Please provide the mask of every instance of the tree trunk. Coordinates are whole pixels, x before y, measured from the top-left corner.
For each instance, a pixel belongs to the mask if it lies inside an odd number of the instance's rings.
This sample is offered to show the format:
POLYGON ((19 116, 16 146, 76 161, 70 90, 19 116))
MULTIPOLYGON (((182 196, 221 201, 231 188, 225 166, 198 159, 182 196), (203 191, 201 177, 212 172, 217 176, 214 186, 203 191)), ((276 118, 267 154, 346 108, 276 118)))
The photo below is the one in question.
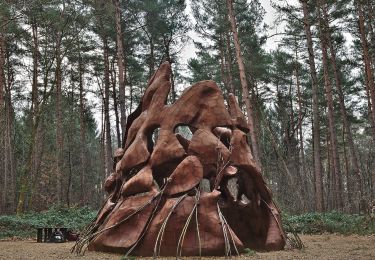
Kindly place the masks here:
POLYGON ((326 131, 326 145, 327 149, 325 149, 327 154, 327 199, 326 197, 327 203, 326 208, 329 212, 335 209, 334 205, 336 200, 335 197, 335 191, 334 193, 335 185, 335 176, 333 173, 332 151, 333 150, 328 148, 331 146, 330 141, 330 135, 329 131, 326 131))
POLYGON ((343 133, 342 135, 344 159, 345 164, 344 165, 344 172, 343 176, 347 177, 346 178, 346 200, 347 198, 345 205, 347 205, 346 208, 348 212, 354 213, 356 212, 354 206, 355 202, 356 202, 354 194, 356 191, 354 183, 352 174, 350 172, 349 160, 348 158, 346 146, 346 142, 345 135, 346 137, 345 131, 346 131, 344 126, 343 129, 343 133))
MULTIPOLYGON (((68 159, 69 167, 68 178, 66 187, 67 189, 66 193, 66 197, 67 207, 70 207, 70 193, 72 182, 72 164, 71 155, 70 146, 69 144, 68 159)), ((83 187, 80 188, 83 189, 83 187)))
POLYGON ((304 16, 304 28, 307 40, 307 44, 309 56, 309 62, 312 85, 313 112, 313 132, 314 164, 315 186, 315 196, 316 194, 315 202, 316 210, 321 213, 324 209, 323 185, 322 176, 321 152, 320 137, 320 123, 319 118, 318 95, 318 83, 315 63, 312 37, 309 19, 308 20, 308 15, 307 0, 301 0, 304 16))
POLYGON ((301 180, 301 184, 302 193, 304 197, 303 205, 303 209, 306 213, 307 209, 308 201, 310 201, 310 195, 308 191, 307 174, 305 167, 305 155, 304 151, 303 132, 302 128, 303 120, 302 100, 300 78, 299 74, 298 61, 299 60, 297 48, 297 41, 295 38, 295 65, 294 72, 296 80, 297 93, 298 113, 298 124, 297 128, 298 132, 299 152, 299 173, 301 180))
POLYGON ((248 123, 250 131, 250 135, 252 146, 252 150, 254 158, 261 168, 261 164, 257 138, 255 130, 254 120, 253 115, 254 117, 254 111, 252 103, 250 102, 248 85, 246 77, 245 69, 243 60, 241 50, 234 13, 232 0, 227 0, 228 14, 229 21, 231 25, 231 28, 233 36, 239 70, 240 74, 240 78, 242 89, 243 98, 245 102, 246 110, 248 119, 248 123))
POLYGON ((63 173, 62 175, 63 167, 63 147, 64 143, 63 128, 62 102, 62 79, 61 75, 62 71, 61 42, 61 38, 59 33, 57 45, 56 46, 57 49, 56 52, 56 69, 55 73, 56 87, 56 175, 57 183, 56 187, 57 201, 58 203, 62 203, 63 196, 62 187, 62 181, 63 173))
POLYGON ((373 8, 374 3, 373 1, 367 0, 368 20, 368 24, 370 35, 370 41, 371 43, 369 47, 371 49, 372 57, 372 64, 374 70, 375 68, 375 38, 374 19, 374 6, 373 8))
POLYGON ((13 130, 14 112, 12 102, 11 93, 11 89, 14 82, 14 72, 11 65, 9 48, 5 45, 6 54, 7 72, 7 79, 5 83, 5 94, 4 98, 5 104, 5 112, 6 116, 5 121, 5 138, 4 142, 5 146, 4 153, 5 151, 4 162, 5 169, 4 174, 4 187, 6 187, 5 202, 4 206, 7 213, 13 213, 14 197, 13 181, 15 174, 14 166, 13 145, 13 130))
POLYGON ((298 205, 300 210, 305 208, 304 203, 306 200, 306 193, 304 189, 303 182, 303 177, 300 170, 301 166, 300 162, 298 144, 298 136, 296 137, 297 130, 299 126, 295 126, 295 116, 293 104, 294 97, 293 96, 292 86, 293 82, 291 80, 290 82, 288 94, 289 96, 289 109, 290 113, 289 118, 289 123, 285 124, 286 126, 286 141, 288 150, 288 165, 290 170, 295 177, 295 183, 297 182, 300 184, 292 187, 292 188, 298 191, 301 197, 298 205))
MULTIPOLYGON (((375 143, 375 122, 372 116, 373 115, 372 110, 372 104, 370 91, 369 87, 370 88, 366 74, 364 76, 364 82, 366 95, 367 107, 368 112, 367 114, 368 118, 373 134, 372 136, 375 143)), ((363 61, 363 65, 365 68, 365 64, 363 61)))
MULTIPOLYGON (((5 94, 5 71, 4 73, 5 65, 5 43, 6 39, 5 32, 5 26, 1 27, 0 28, 0 85, 0 131, 3 133, 5 130, 5 98, 4 100, 5 94)), ((5 144, 6 140, 4 135, 0 135, 0 172, 6 172, 5 165, 5 154, 6 150, 5 144)), ((1 192, 1 205, 0 210, 5 213, 5 207, 7 192, 7 182, 5 179, 5 174, 1 174, 0 178, 1 182, 0 181, 2 191, 1 192)))
POLYGON ((38 177, 39 169, 41 162, 41 156, 43 145, 41 141, 44 129, 39 127, 39 97, 38 80, 39 72, 38 74, 39 60, 39 50, 38 27, 36 21, 32 19, 31 23, 32 33, 32 46, 33 70, 31 102, 31 113, 30 124, 32 135, 32 142, 30 143, 31 159, 27 162, 31 165, 27 165, 27 169, 31 169, 25 174, 29 175, 27 179, 29 180, 29 195, 27 203, 30 209, 32 207, 34 196, 34 192, 36 188, 38 177))
POLYGON ((114 62, 111 62, 111 74, 110 72, 111 78, 112 92, 112 96, 114 104, 114 111, 115 117, 116 129, 117 145, 119 148, 122 147, 122 141, 120 130, 120 122, 118 110, 118 101, 116 92, 116 73, 114 65, 114 62))
MULTIPOLYGON (((105 99, 103 94, 102 92, 102 97, 101 116, 101 127, 100 146, 100 153, 101 165, 102 169, 99 172, 99 187, 101 187, 101 195, 104 195, 102 186, 106 177, 106 163, 107 165, 106 158, 105 138, 105 108, 104 110, 105 104, 105 99)), ((101 197, 104 199, 104 196, 101 197)))
POLYGON ((360 38, 363 54, 363 59, 365 66, 365 73, 368 86, 370 94, 371 104, 371 112, 373 124, 373 132, 375 136, 375 87, 374 78, 373 74, 371 61, 369 51, 369 45, 366 36, 366 31, 363 11, 362 4, 361 0, 356 0, 356 4, 358 17, 358 22, 360 38))
MULTIPOLYGON (((67 207, 70 207, 71 197, 72 176, 72 168, 73 168, 71 155, 73 148, 73 144, 72 140, 74 140, 73 134, 70 130, 67 134, 68 140, 68 167, 69 169, 67 173, 68 174, 64 189, 65 187, 66 191, 65 193, 66 199, 66 203, 67 207)), ((74 89, 75 85, 71 84, 72 87, 70 93, 70 105, 71 103, 70 110, 70 114, 73 115, 74 111, 74 106, 73 104, 75 103, 74 98, 74 89)), ((74 129, 74 121, 70 120, 68 125, 70 129, 74 129)), ((79 188, 84 189, 84 185, 79 188)))
MULTIPOLYGON (((34 147, 30 147, 32 152, 30 155, 31 159, 29 160, 30 165, 26 166, 31 170, 26 173, 28 175, 29 183, 33 183, 29 187, 32 192, 35 181, 35 165, 36 167, 35 160, 36 150, 37 150, 36 146, 38 145, 37 141, 38 135, 38 129, 35 128, 36 124, 38 109, 38 61, 39 63, 38 56, 38 28, 36 22, 32 20, 31 24, 32 34, 32 42, 33 46, 32 50, 33 66, 32 89, 31 98, 31 109, 30 123, 31 131, 35 131, 35 136, 32 143, 30 145, 34 147)), ((33 194, 30 194, 28 204, 32 203, 33 198, 33 194)))
POLYGON ((87 173, 87 169, 86 146, 86 134, 85 111, 84 88, 83 76, 84 74, 84 67, 80 50, 79 51, 79 65, 79 69, 78 67, 79 73, 79 100, 80 122, 80 145, 81 143, 80 152, 81 169, 80 178, 80 188, 81 186, 80 195, 80 199, 81 205, 86 205, 86 188, 85 190, 86 184, 85 177, 87 173))
MULTIPOLYGON (((22 213, 25 207, 26 193, 33 190, 34 185, 36 185, 35 179, 36 178, 32 176, 37 173, 37 169, 41 162, 36 160, 41 158, 35 158, 41 149, 38 141, 42 131, 39 127, 40 114, 38 100, 38 74, 39 52, 38 28, 34 20, 31 24, 32 31, 33 51, 32 49, 33 65, 33 70, 31 102, 31 113, 30 124, 31 138, 28 151, 29 151, 26 162, 26 168, 21 174, 20 182, 19 195, 17 207, 17 214, 22 213)), ((30 193, 28 205, 32 203, 33 196, 30 193)))
POLYGON ((154 50, 154 46, 153 39, 151 36, 149 40, 150 47, 150 51, 148 64, 149 68, 149 77, 150 79, 153 75, 155 71, 155 63, 154 50))
POLYGON ((336 52, 333 46, 330 29, 328 13, 326 7, 326 3, 323 7, 323 12, 326 30, 325 35, 329 50, 330 50, 330 58, 335 80, 336 84, 336 89, 338 94, 339 100, 340 110, 344 128, 347 138, 349 148, 351 167, 357 179, 357 185, 359 192, 358 200, 360 200, 362 196, 363 191, 362 186, 362 174, 361 174, 356 151, 354 143, 353 138, 350 121, 348 119, 346 105, 345 107, 344 95, 342 89, 341 79, 339 71, 337 64, 336 52))
POLYGON ((295 72, 297 91, 298 113, 298 131, 299 153, 299 173, 301 181, 301 187, 303 192, 302 193, 304 197, 303 205, 303 209, 306 213, 307 209, 307 204, 309 200, 310 202, 310 195, 308 191, 307 174, 306 170, 305 169, 305 155, 304 151, 303 132, 302 128, 303 120, 302 102, 301 91, 299 75, 298 69, 296 68, 295 67, 295 72))
MULTIPOLYGON (((5 66, 5 54, 6 50, 5 49, 5 45, 6 37, 4 32, 0 32, 0 109, 3 109, 5 105, 4 97, 5 85, 5 74, 4 70, 5 66)), ((4 113, 1 113, 1 118, 3 118, 4 113)))
POLYGON ((133 103, 133 87, 131 83, 130 85, 130 104, 129 113, 133 112, 132 111, 133 103))
POLYGON ((5 212, 11 213, 13 205, 11 200, 13 193, 11 180, 14 174, 14 170, 13 165, 14 167, 13 152, 12 132, 13 126, 13 114, 10 93, 10 89, 6 88, 6 103, 5 107, 6 113, 5 138, 4 142, 5 146, 4 153, 5 151, 4 162, 4 188, 6 193, 4 197, 4 202, 5 212))
POLYGON ((328 110, 328 118, 331 146, 333 163, 333 167, 335 178, 336 209, 343 209, 342 190, 342 182, 339 156, 338 151, 337 136, 334 115, 332 87, 329 74, 327 46, 326 29, 326 25, 321 15, 321 9, 325 9, 323 0, 318 0, 319 29, 320 33, 320 39, 322 54, 322 61, 324 73, 324 80, 325 94, 328 110))
POLYGON ((228 82, 229 88, 233 94, 234 95, 236 95, 234 86, 233 82, 231 65, 232 65, 231 53, 230 46, 230 39, 229 34, 230 33, 226 32, 226 52, 227 54, 225 59, 226 63, 226 67, 228 75, 228 82))
MULTIPOLYGON (((116 23, 116 30, 117 52, 117 62, 118 68, 119 90, 119 94, 120 116, 122 135, 125 133, 126 127, 126 118, 125 95, 125 84, 126 74, 125 76, 124 54, 122 37, 121 18, 121 13, 119 0, 114 0, 115 9, 116 23)), ((120 138, 121 141, 124 138, 120 138)))
POLYGON ((170 54, 170 46, 172 38, 169 38, 165 35, 163 35, 163 40, 164 50, 165 60, 169 62, 171 65, 171 72, 172 72, 170 76, 171 88, 171 99, 172 103, 176 101, 177 95, 175 87, 175 82, 173 70, 173 64, 174 62, 170 54))
POLYGON ((110 85, 110 81, 109 76, 110 72, 109 69, 109 65, 108 40, 106 36, 102 36, 103 46, 104 69, 104 100, 105 134, 105 160, 106 176, 109 176, 112 170, 112 153, 111 130, 110 123, 109 108, 109 100, 110 90, 109 92, 110 85))
POLYGON ((38 76, 38 28, 35 22, 32 22, 31 26, 32 30, 33 48, 32 52, 33 62, 33 68, 32 89, 32 100, 31 105, 32 119, 32 123, 35 124, 36 112, 37 114, 38 106, 38 76))
POLYGON ((228 79, 225 72, 225 66, 226 60, 225 62, 224 56, 223 43, 222 34, 220 34, 219 48, 220 58, 220 69, 221 77, 224 87, 224 88, 226 92, 226 98, 227 100, 230 92, 231 94, 231 91, 229 87, 228 80, 228 79))

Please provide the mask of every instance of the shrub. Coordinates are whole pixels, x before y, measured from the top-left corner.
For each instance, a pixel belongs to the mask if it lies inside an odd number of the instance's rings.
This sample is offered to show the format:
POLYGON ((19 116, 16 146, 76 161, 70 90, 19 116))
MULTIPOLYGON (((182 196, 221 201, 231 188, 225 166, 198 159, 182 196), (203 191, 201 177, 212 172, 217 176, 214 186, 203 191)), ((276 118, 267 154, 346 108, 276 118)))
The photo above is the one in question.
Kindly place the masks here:
POLYGON ((341 213, 333 211, 334 212, 318 213, 306 213, 301 215, 297 215, 293 216, 286 214, 283 215, 283 222, 286 232, 294 232, 308 234, 318 234, 326 232, 332 233, 349 234, 359 234, 363 235, 370 234, 375 234, 375 221, 369 217, 361 215, 353 214, 349 214, 341 213))
MULTIPOLYGON (((41 212, 32 212, 24 214, 20 216, 10 215, 6 215, 0 216, 0 239, 13 237, 28 238, 36 236, 36 228, 41 227, 66 227, 75 231, 80 231, 95 218, 97 211, 87 207, 77 208, 52 207, 49 210, 41 212)), ((359 234, 364 235, 371 234, 375 234, 375 219, 367 216, 359 215, 353 215, 336 212, 328 212, 326 213, 307 213, 300 215, 293 215, 283 214, 283 223, 285 231, 294 233, 313 234, 320 234, 324 232, 346 234, 359 234)))
POLYGON ((91 209, 87 207, 77 208, 73 208, 53 207, 48 210, 41 212, 32 212, 20 215, 21 216, 9 215, 0 216, 0 239, 12 237, 18 237, 27 238, 36 236, 36 228, 41 227, 65 227, 77 231, 81 230, 95 218, 97 211, 91 209))

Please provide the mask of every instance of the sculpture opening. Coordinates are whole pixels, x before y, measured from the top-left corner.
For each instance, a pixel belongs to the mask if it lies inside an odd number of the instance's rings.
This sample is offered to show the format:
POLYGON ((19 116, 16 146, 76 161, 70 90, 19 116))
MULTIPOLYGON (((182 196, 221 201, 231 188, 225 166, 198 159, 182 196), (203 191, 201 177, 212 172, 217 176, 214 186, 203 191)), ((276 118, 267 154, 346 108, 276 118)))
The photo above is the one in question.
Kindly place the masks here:
POLYGON ((165 62, 149 81, 147 89, 139 106, 128 118, 124 149, 116 150, 114 172, 106 179, 105 187, 108 197, 96 219, 72 250, 80 252, 87 247, 89 250, 113 252, 141 256, 166 256, 233 255, 241 253, 245 247, 258 250, 279 250, 284 248, 286 240, 281 224, 279 210, 272 201, 272 196, 251 153, 246 137, 248 126, 234 96, 230 94, 227 111, 222 93, 214 81, 201 81, 188 88, 174 104, 165 105, 170 89, 170 64, 165 62))

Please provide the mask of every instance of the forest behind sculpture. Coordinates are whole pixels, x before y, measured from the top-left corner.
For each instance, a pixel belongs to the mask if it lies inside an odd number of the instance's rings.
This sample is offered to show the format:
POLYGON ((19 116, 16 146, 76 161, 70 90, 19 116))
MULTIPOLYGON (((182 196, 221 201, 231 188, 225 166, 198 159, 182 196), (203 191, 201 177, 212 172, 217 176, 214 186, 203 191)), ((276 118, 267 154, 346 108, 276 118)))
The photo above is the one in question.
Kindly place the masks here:
POLYGON ((115 252, 143 256, 160 256, 228 255, 241 253, 246 248, 261 250, 279 250, 284 248, 286 239, 281 223, 279 210, 272 200, 271 193, 264 181, 259 168, 253 158, 246 136, 249 130, 245 119, 234 96, 228 94, 227 109, 220 88, 212 81, 201 81, 186 89, 178 100, 171 105, 167 105, 167 99, 171 87, 170 80, 171 68, 169 62, 164 62, 149 82, 146 91, 138 108, 128 118, 124 142, 126 146, 117 155, 113 173, 106 180, 105 187, 108 197, 93 223, 73 249, 76 253, 86 250, 115 252), (190 140, 182 135, 177 130, 180 125, 191 131, 192 135, 190 140))

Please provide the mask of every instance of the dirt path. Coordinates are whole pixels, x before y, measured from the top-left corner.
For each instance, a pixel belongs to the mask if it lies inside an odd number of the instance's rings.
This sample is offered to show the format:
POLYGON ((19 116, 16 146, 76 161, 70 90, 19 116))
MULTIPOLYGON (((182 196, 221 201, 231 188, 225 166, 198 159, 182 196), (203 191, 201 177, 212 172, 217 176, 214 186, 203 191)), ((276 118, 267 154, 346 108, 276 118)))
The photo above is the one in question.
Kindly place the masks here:
MULTIPOLYGON (((321 235, 306 235, 300 236, 306 247, 304 250, 289 250, 267 253, 257 253, 253 256, 248 256, 234 257, 231 259, 322 259, 375 259, 375 236, 346 236, 327 234, 321 235)), ((79 256, 71 254, 70 249, 74 243, 51 244, 47 243, 37 243, 34 241, 0 241, 0 260, 36 259, 41 260, 56 259, 60 260, 67 259, 121 259, 121 255, 117 255, 93 252, 88 252, 83 256, 79 256)), ((217 259, 213 257, 208 259, 217 259)))

